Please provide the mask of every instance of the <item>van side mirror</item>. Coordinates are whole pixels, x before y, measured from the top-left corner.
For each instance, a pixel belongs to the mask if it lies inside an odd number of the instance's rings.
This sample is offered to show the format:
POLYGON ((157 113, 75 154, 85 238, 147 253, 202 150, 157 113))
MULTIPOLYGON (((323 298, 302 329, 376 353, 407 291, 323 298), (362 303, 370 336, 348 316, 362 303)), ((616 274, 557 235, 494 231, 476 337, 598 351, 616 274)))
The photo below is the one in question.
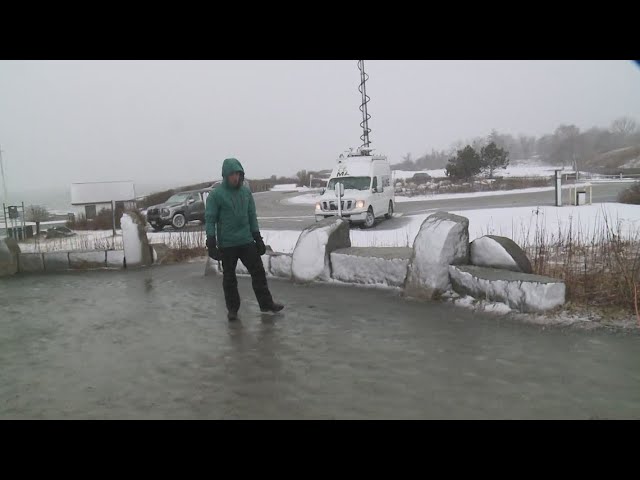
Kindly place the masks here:
POLYGON ((324 194, 326 190, 327 189, 323 188, 321 190, 321 195, 325 195, 324 194))

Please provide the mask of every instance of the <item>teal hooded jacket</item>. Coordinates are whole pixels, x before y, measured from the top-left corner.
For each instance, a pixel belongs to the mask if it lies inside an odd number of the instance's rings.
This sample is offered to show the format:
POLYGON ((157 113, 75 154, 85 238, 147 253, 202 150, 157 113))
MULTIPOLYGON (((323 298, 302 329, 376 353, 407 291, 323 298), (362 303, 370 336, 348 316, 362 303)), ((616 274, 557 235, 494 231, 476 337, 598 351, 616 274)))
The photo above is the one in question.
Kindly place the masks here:
POLYGON ((222 168, 222 174, 223 180, 221 185, 210 193, 207 198, 205 214, 206 230, 207 236, 215 236, 217 240, 217 245, 221 248, 245 245, 255 242, 252 233, 258 232, 259 228, 256 215, 255 203, 249 188, 243 185, 244 175, 244 170, 240 162, 234 158, 229 158, 224 160, 222 168), (241 182, 236 188, 228 184, 227 177, 235 172, 241 172, 241 182))

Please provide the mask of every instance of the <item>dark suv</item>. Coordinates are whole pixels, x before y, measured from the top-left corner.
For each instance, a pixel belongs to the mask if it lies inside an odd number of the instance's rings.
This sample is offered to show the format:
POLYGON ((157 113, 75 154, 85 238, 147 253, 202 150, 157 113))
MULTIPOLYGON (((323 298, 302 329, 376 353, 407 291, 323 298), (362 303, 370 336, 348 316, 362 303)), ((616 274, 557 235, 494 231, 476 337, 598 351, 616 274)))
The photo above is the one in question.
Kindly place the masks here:
POLYGON ((181 229, 190 221, 198 220, 204 223, 205 219, 205 206, 206 196, 211 192, 211 188, 202 190, 188 191, 177 193, 171 196, 165 203, 153 206, 148 208, 146 213, 147 221, 155 231, 160 231, 167 225, 171 225, 176 229, 181 229))

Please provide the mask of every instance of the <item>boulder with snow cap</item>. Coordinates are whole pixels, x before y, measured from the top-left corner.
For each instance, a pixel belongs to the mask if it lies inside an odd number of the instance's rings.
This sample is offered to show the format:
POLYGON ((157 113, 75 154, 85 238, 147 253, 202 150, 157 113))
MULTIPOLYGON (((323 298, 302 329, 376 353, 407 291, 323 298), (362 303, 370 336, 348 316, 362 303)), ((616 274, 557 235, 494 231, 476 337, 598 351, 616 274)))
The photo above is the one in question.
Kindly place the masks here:
POLYGON ((409 265, 407 277, 405 284, 405 295, 432 299, 450 288, 448 265, 467 264, 469 257, 469 220, 465 217, 443 212, 436 212, 425 219, 414 241, 413 252, 409 265))
POLYGON ((152 255, 145 229, 146 221, 137 211, 128 211, 122 215, 121 222, 125 261, 127 267, 151 265, 153 260, 152 255))
POLYGON ((349 223, 341 218, 327 218, 307 228, 300 234, 292 256, 292 272, 294 280, 301 282, 309 282, 315 280, 329 280, 331 273, 331 264, 330 255, 332 251, 341 248, 351 247, 349 227, 349 223))
POLYGON ((469 295, 475 298, 506 303, 512 308, 525 312, 543 312, 563 305, 565 301, 565 284, 560 280, 543 276, 492 268, 467 265, 449 266, 450 275, 453 288, 457 293, 469 295))
POLYGON ((486 235, 475 240, 470 244, 470 263, 477 266, 503 269, 525 273, 532 273, 532 266, 525 252, 512 240, 506 237, 490 235, 486 235))

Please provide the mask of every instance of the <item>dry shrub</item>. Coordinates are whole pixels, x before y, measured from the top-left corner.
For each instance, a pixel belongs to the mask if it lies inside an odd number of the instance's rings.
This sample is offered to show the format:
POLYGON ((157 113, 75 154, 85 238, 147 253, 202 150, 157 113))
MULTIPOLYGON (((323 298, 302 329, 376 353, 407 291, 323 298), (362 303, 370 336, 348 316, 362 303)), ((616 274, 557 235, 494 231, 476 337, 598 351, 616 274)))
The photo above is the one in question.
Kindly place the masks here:
POLYGON ((618 198, 619 203, 631 204, 636 204, 636 205, 640 204, 640 182, 639 182, 626 189, 619 193, 618 198))
POLYGON ((532 237, 527 234, 522 236, 526 239, 523 247, 529 256, 535 273, 563 279, 567 288, 567 299, 577 304, 592 306, 619 307, 637 314, 640 279, 640 231, 624 233, 620 221, 612 221, 605 212, 602 218, 598 218, 592 231, 586 232, 578 226, 574 231, 572 222, 567 230, 555 232, 547 232, 544 227, 536 223, 532 237))

